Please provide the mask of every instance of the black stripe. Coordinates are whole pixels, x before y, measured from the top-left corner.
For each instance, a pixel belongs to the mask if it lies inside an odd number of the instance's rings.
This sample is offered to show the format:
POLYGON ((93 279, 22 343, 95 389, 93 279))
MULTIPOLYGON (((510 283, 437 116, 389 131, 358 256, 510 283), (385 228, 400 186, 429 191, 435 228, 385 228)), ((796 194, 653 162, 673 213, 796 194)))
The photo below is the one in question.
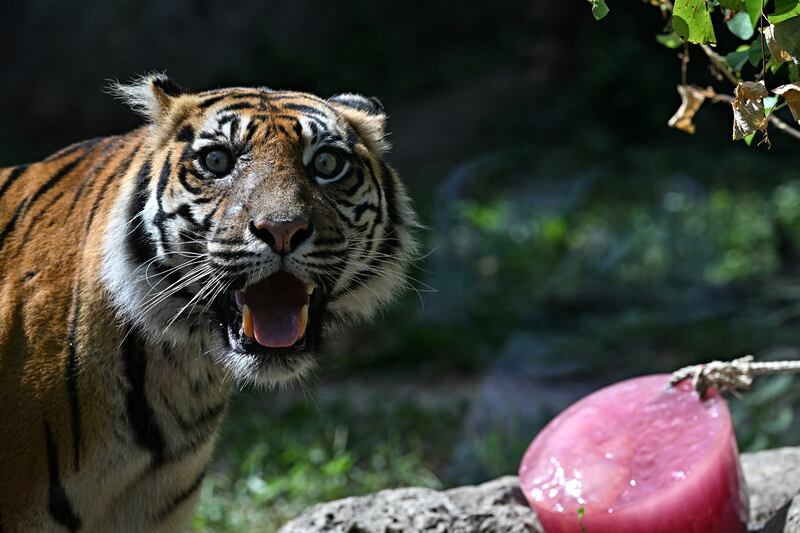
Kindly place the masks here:
POLYGON ((74 470, 78 472, 80 467, 81 423, 81 412, 79 400, 77 354, 77 331, 80 314, 80 285, 77 281, 73 298, 73 314, 68 332, 68 351, 66 369, 65 368, 69 404, 72 435, 74 470))
POLYGON ((175 142, 193 143, 195 136, 195 132, 194 128, 190 125, 184 125, 175 136, 175 142))
POLYGON ((232 104, 226 106, 219 111, 226 112, 238 110, 249 109, 255 109, 255 105, 250 102, 240 102, 232 104))
POLYGON ((240 120, 238 116, 234 116, 234 117, 231 121, 230 134, 230 138, 233 143, 238 136, 239 129, 240 125, 240 120))
POLYGON ((102 141, 107 138, 99 137, 73 144, 51 155, 42 161, 48 162, 64 158, 82 149, 88 150, 102 141))
POLYGON ((171 217, 170 218, 174 217, 176 215, 182 218, 188 222, 195 227, 199 227, 200 225, 194 218, 192 211, 192 204, 181 204, 175 209, 174 213, 170 213, 171 217))
POLYGON ((103 169, 111 158, 115 155, 115 151, 111 149, 116 147, 118 143, 118 138, 109 138, 109 142, 105 144, 102 149, 104 156, 100 162, 94 164, 92 168, 88 171, 76 190, 75 190, 72 201, 67 212, 68 214, 72 212, 89 184, 93 182, 99 171, 103 169))
MULTIPOLYGON (((157 251, 144 226, 144 210, 147 199, 148 187, 151 177, 152 164, 149 159, 143 163, 136 176, 136 182, 133 196, 128 209, 128 218, 133 226, 128 235, 126 246, 129 253, 138 264, 145 264, 157 255, 157 251)), ((185 287, 176 292, 173 296, 188 299, 192 299, 185 287)), ((181 278, 175 272, 165 275, 168 282, 173 283, 181 278)), ((156 273, 162 276, 160 265, 155 264, 156 273)))
POLYGON ((365 180, 364 179, 364 172, 362 168, 357 168, 352 172, 351 177, 356 177, 356 181, 354 185, 346 190, 344 194, 350 197, 354 196, 363 185, 365 180))
POLYGON ((44 424, 45 438, 49 475, 48 506, 49 512, 56 522, 66 527, 69 531, 74 532, 81 528, 81 521, 74 511, 65 491, 60 479, 58 459, 58 453, 51 429, 47 421, 44 424))
POLYGON ((195 187, 188 182, 187 175, 191 175, 202 182, 203 176, 201 175, 191 167, 184 166, 179 170, 178 177, 179 181, 186 191, 194 195, 199 195, 203 191, 199 188, 195 187))
POLYGON ((347 248, 339 248, 341 249, 327 250, 315 250, 311 252, 304 254, 305 257, 319 259, 324 259, 333 257, 337 257, 341 254, 347 250, 347 248))
POLYGON ((172 151, 170 149, 164 159, 156 189, 156 198, 158 210, 153 218, 153 222, 159 234, 159 240, 166 251, 166 230, 164 225, 168 218, 167 214, 164 212, 163 203, 163 196, 166 190, 171 172, 170 164, 172 151))
POLYGON ((251 119, 247 126, 245 135, 243 140, 246 145, 251 141, 258 128, 262 121, 251 117, 251 119))
POLYGON ((282 107, 290 109, 304 113, 313 116, 322 117, 326 119, 330 117, 322 111, 318 109, 304 104, 286 103, 282 107))
POLYGON ((354 222, 358 223, 363 215, 366 211, 371 211, 375 213, 376 217, 375 223, 379 223, 380 213, 378 208, 379 206, 371 204, 368 200, 362 203, 355 206, 353 211, 355 216, 354 222))
POLYGON ((396 178, 394 174, 385 162, 381 162, 380 165, 383 181, 383 191, 387 210, 388 218, 387 223, 402 225, 407 224, 400 213, 395 196, 395 180, 396 178))
POLYGON ((8 235, 13 231, 15 227, 18 220, 27 204, 27 202, 23 202, 15 211, 12 217, 0 233, 0 249, 2 249, 3 244, 8 235))
POLYGON ((225 139, 221 133, 217 132, 213 132, 201 131, 198 136, 201 139, 206 140, 210 140, 219 142, 223 142, 225 139))
POLYGON ((22 165, 13 168, 5 182, 0 187, 0 197, 2 197, 5 193, 13 184, 27 169, 30 165, 22 165))
POLYGON ((90 229, 97 211, 99 207, 102 203, 105 197, 107 190, 111 183, 116 177, 124 175, 130 167, 136 154, 144 141, 137 143, 131 152, 120 164, 116 169, 108 174, 101 186, 100 191, 92 206, 87 219, 85 230, 86 234, 90 229))
MULTIPOLYGON (((394 176, 386 163, 381 162, 381 169, 383 180, 383 193, 385 200, 387 212, 387 219, 384 228, 384 236, 378 247, 379 258, 386 258, 392 255, 400 245, 400 239, 394 230, 395 224, 400 225, 404 224, 398 208, 396 204, 394 176)), ((371 268, 377 262, 374 256, 367 264, 365 269, 354 276, 347 288, 335 292, 331 297, 337 297, 349 290, 353 290, 378 275, 376 270, 371 268)))
POLYGON ((198 106, 201 110, 209 107, 222 100, 227 96, 223 94, 224 95, 213 96, 201 101, 198 106))
MULTIPOLYGON (((315 123, 318 127, 324 130, 326 129, 326 122, 324 121, 316 115, 303 115, 303 117, 311 123, 315 123)), ((292 115, 284 114, 278 114, 270 117, 268 116, 266 117, 276 120, 284 120, 297 121, 297 117, 292 115)), ((339 135, 335 136, 329 133, 331 140, 340 140, 339 135)))
MULTIPOLYGON (((376 175, 372 160, 367 160, 367 168, 369 173, 370 179, 374 186, 378 194, 378 206, 380 207, 382 203, 394 202, 393 188, 391 192, 392 196, 391 199, 387 198, 386 193, 383 189, 376 175)), ((376 225, 383 222, 383 214, 381 210, 378 210, 375 222, 376 225)), ((391 213, 387 213, 390 220, 395 220, 395 216, 391 213)), ((381 168, 384 173, 388 172, 388 167, 384 166, 381 168)), ((392 175, 384 176, 387 181, 392 179, 392 175)), ((392 209, 394 205, 387 205, 387 210, 392 209)))
POLYGON ((222 415, 227 405, 227 401, 223 401, 218 404, 208 407, 193 419, 187 419, 179 414, 173 407, 171 409, 182 431, 186 433, 195 432, 202 430, 207 430, 209 425, 211 424, 222 415))
POLYGON ((156 250, 154 245, 148 237, 144 227, 144 210, 147 198, 151 169, 151 162, 148 158, 142 165, 137 173, 135 180, 135 188, 133 192, 133 197, 129 205, 128 214, 128 219, 133 226, 130 232, 126 243, 129 253, 135 258, 138 263, 142 264, 153 258, 156 254, 156 250))
POLYGON ((35 202, 52 188, 81 162, 86 158, 87 154, 86 152, 79 157, 64 166, 44 183, 34 194, 20 203, 11 219, 0 234, 0 247, 2 247, 4 241, 10 233, 14 229, 19 218, 24 215, 31 206, 35 202))
POLYGON ((28 208, 57 184, 73 170, 79 164, 88 156, 88 152, 78 157, 74 160, 66 164, 46 182, 30 197, 30 201, 28 203, 28 208))
POLYGON ((179 493, 164 507, 156 515, 158 521, 162 521, 175 511, 179 506, 191 497, 200 486, 205 476, 206 472, 205 467, 189 486, 179 493))
POLYGON ((32 217, 24 234, 19 243, 19 248, 23 247, 27 243, 30 233, 41 219, 44 216, 51 211, 52 206, 60 200, 64 195, 66 191, 62 190, 51 199, 37 214, 32 217))
POLYGON ((136 329, 131 328, 127 333, 121 347, 126 377, 130 387, 126 395, 126 406, 129 423, 133 432, 137 445, 151 452, 153 456, 153 464, 158 465, 162 463, 165 457, 165 439, 161 429, 156 419, 154 411, 146 396, 145 384, 147 365, 147 354, 144 340, 136 329))
POLYGON ((322 246, 327 246, 344 244, 346 242, 344 238, 340 237, 329 237, 325 238, 318 238, 314 240, 315 247, 322 246))

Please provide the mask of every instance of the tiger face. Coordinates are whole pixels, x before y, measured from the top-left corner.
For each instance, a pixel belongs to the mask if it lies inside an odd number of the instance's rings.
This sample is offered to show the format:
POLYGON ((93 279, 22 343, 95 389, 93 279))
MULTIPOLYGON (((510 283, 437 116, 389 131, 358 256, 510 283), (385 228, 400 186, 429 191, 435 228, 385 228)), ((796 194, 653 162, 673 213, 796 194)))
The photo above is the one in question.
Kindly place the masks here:
POLYGON ((115 89, 150 122, 138 155, 139 165, 127 195, 123 194, 105 238, 103 276, 115 306, 154 340, 177 346, 189 345, 220 362, 236 379, 265 385, 304 375, 313 367, 325 336, 339 325, 368 316, 391 299, 403 284, 404 271, 416 248, 410 231, 416 223, 405 188, 394 171, 381 159, 388 146, 384 139, 385 114, 378 100, 347 93, 324 100, 306 93, 241 88, 190 94, 157 74, 132 85, 115 89))

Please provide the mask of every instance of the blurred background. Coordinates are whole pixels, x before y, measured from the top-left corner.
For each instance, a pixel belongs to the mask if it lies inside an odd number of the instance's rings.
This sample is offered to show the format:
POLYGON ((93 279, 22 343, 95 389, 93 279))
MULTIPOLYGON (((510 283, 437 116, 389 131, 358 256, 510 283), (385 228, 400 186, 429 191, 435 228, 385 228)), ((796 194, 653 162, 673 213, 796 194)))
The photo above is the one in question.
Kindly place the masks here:
MULTIPOLYGON (((263 2, 88 0, 80 3, 40 0, 0 8, 6 23, 0 35, 0 165, 38 159, 76 140, 126 131, 140 124, 136 116, 104 92, 110 78, 124 80, 151 70, 165 70, 183 85, 199 90, 231 85, 263 85, 315 92, 323 96, 350 90, 380 97, 389 112, 394 149, 389 158, 406 179, 427 230, 420 233, 426 255, 412 271, 414 289, 372 324, 352 329, 336 343, 315 380, 286 390, 237 393, 193 522, 197 531, 271 531, 312 503, 403 485, 447 487, 514 473, 525 446, 551 417, 582 395, 617 380, 646 373, 668 372, 686 364, 753 353, 760 359, 800 358, 800 190, 795 141, 773 132, 771 149, 730 142, 730 108, 707 103, 698 115, 694 137, 668 128, 665 123, 679 104, 680 63, 675 52, 657 45, 654 37, 665 24, 658 10, 642 2, 618 2, 608 19, 595 23, 586 2, 543 2, 512 0, 450 2, 324 1, 263 2)), ((732 403, 742 450, 800 444, 800 388, 788 377, 760 380, 755 390, 732 403)), ((689 64, 690 83, 715 83, 702 60, 689 64)))

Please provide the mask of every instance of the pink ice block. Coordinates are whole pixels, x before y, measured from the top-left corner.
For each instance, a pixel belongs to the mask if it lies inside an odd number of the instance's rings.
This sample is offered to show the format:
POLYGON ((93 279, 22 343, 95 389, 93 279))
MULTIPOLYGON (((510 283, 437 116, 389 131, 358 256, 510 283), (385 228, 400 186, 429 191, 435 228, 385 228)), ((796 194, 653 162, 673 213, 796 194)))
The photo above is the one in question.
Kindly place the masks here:
POLYGON ((747 504, 731 419, 724 399, 713 391, 702 401, 686 381, 673 389, 665 390, 669 375, 653 375, 620 382, 589 395, 571 406, 549 423, 528 448, 519 469, 520 486, 547 533, 565 532, 608 533, 737 533, 746 531, 747 504))

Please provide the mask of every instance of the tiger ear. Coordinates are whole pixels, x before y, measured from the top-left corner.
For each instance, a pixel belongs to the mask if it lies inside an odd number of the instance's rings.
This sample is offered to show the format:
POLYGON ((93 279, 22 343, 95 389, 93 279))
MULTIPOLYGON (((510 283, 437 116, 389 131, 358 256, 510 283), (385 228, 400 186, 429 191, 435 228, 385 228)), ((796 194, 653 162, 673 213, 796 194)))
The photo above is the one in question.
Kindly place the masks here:
POLYGON ((386 139, 386 133, 385 129, 387 117, 382 104, 377 98, 350 93, 343 93, 332 97, 327 100, 358 133, 370 150, 378 154, 388 151, 390 144, 386 139))
POLYGON ((176 98, 190 92, 176 83, 165 74, 161 73, 155 73, 143 76, 128 84, 124 84, 117 82, 112 84, 111 89, 112 94, 121 99, 135 111, 152 123, 156 123, 167 115, 171 109, 176 98))

